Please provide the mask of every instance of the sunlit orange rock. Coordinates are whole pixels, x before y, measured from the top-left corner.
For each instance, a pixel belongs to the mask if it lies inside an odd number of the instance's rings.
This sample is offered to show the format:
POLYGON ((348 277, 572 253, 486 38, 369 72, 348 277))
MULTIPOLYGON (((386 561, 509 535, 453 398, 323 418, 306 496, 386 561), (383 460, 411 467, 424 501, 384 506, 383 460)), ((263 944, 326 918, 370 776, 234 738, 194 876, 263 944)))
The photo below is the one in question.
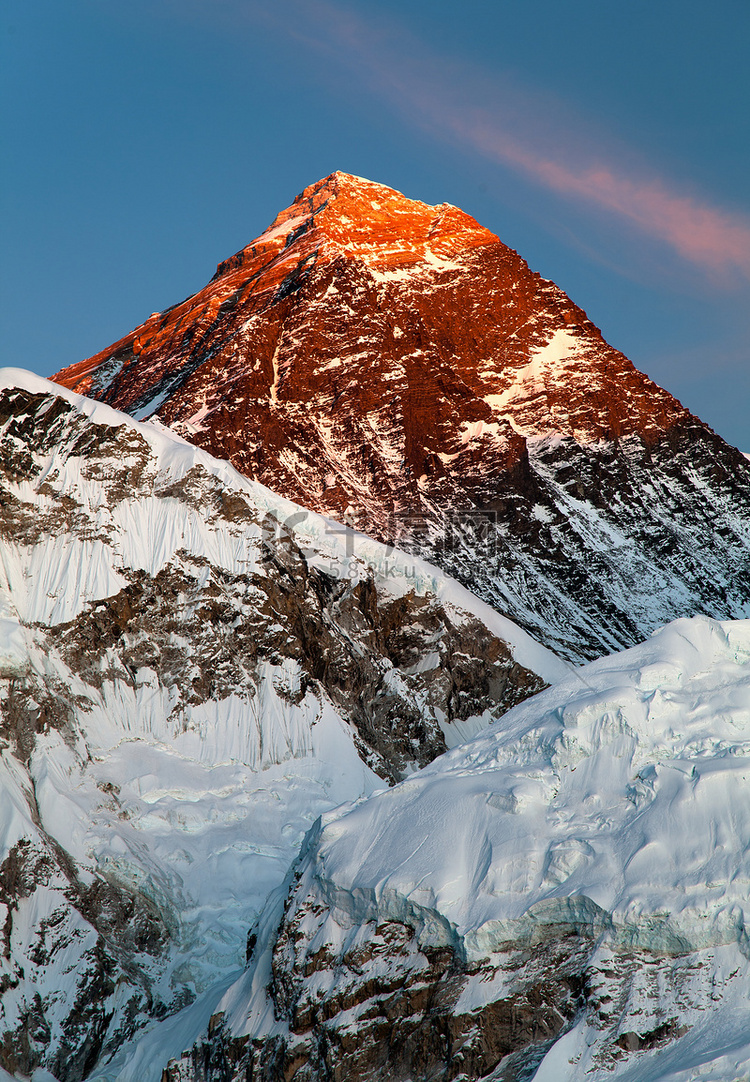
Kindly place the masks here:
POLYGON ((429 206, 362 178, 338 172, 304 190, 263 235, 220 264, 212 281, 196 295, 147 321, 113 346, 53 377, 66 387, 97 397, 141 419, 154 414, 186 438, 233 463, 239 470, 304 505, 340 519, 348 512, 362 531, 416 545, 548 642, 575 657, 638 640, 660 622, 701 608, 724 617, 742 610, 750 590, 742 584, 732 524, 719 534, 708 522, 701 470, 712 476, 714 515, 745 493, 748 463, 603 340, 601 333, 558 287, 531 271, 522 258, 469 216, 451 205, 429 206), (473 508, 495 522, 501 553, 491 574, 445 542, 445 516, 473 508), (712 570, 695 558, 696 545, 706 549, 712 570))

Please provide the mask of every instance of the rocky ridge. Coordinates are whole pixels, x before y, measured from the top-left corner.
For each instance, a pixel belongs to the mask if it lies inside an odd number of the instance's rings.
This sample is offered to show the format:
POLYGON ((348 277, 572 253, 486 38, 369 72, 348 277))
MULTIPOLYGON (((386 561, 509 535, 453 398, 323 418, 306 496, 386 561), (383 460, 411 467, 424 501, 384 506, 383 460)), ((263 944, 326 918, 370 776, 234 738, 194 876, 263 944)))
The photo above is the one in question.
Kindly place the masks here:
POLYGON ((113 346, 55 376, 59 382, 142 417, 154 414, 189 440, 232 462, 238 470, 314 510, 352 521, 364 533, 422 553, 558 652, 577 660, 636 643, 668 620, 700 611, 718 618, 743 617, 750 603, 750 463, 606 343, 587 316, 558 287, 531 271, 520 256, 456 207, 426 205, 364 179, 336 172, 303 192, 260 237, 220 265, 212 282, 193 297, 149 320, 113 346))
POLYGON ((75 1082, 103 1069, 144 1026, 196 1003, 245 961, 247 935, 273 888, 279 886, 314 815, 404 777, 560 674, 558 659, 428 566, 363 538, 359 558, 350 554, 352 531, 303 511, 155 425, 144 425, 25 373, 5 371, 0 392, 0 760, 3 808, 0 859, 0 917, 4 923, 0 975, 1 1067, 23 1076, 42 1066, 62 1082, 75 1082))

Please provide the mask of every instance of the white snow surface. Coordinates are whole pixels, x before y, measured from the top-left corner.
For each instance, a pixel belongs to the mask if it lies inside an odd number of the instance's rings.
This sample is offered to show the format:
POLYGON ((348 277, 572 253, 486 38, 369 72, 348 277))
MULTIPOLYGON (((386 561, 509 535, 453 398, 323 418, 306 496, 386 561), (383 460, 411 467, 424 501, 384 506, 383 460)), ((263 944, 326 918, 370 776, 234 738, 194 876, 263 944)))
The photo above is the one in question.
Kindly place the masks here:
MULTIPOLYGON (((748 978, 750 906, 750 621, 721 622, 697 616, 670 624, 642 645, 592 663, 508 713, 490 729, 444 755, 402 783, 349 807, 326 812, 307 839, 300 896, 309 890, 328 911, 326 930, 315 942, 340 942, 344 931, 368 921, 404 920, 415 928, 421 945, 450 945, 468 961, 487 959, 509 942, 531 943, 549 925, 588 930, 598 944, 598 958, 639 951, 653 959, 699 959, 677 992, 667 979, 656 1000, 635 986, 620 1029, 644 1032, 673 1017, 689 1028, 684 1036, 604 1067, 597 1057, 599 1032, 584 1018, 552 1047, 536 1074, 537 1082, 614 1078, 631 1082, 700 1079, 730 1080, 750 1077, 748 978)), ((223 1000, 234 1027, 256 1034, 269 1024, 260 989, 264 979, 250 987, 248 975, 223 1000)), ((491 982, 476 981, 462 1007, 474 1010, 498 994, 491 982)))
POLYGON ((500 394, 486 396, 485 400, 492 408, 501 412, 509 408, 508 420, 512 419, 512 406, 545 393, 548 381, 563 382, 567 363, 575 360, 577 351, 580 347, 580 341, 576 335, 567 330, 557 329, 547 343, 533 351, 528 362, 515 372, 513 382, 507 390, 500 394))
POLYGON ((695 947, 735 942, 750 952, 745 930, 750 910, 750 621, 722 623, 699 617, 670 624, 642 645, 587 665, 561 683, 512 710, 486 732, 445 755, 399 785, 350 810, 325 815, 316 857, 322 879, 348 891, 356 888, 377 907, 409 901, 446 916, 469 957, 481 956, 520 922, 534 920, 539 911, 568 913, 573 900, 586 899, 582 910, 605 912, 614 925, 617 937, 652 948, 677 938, 695 947))

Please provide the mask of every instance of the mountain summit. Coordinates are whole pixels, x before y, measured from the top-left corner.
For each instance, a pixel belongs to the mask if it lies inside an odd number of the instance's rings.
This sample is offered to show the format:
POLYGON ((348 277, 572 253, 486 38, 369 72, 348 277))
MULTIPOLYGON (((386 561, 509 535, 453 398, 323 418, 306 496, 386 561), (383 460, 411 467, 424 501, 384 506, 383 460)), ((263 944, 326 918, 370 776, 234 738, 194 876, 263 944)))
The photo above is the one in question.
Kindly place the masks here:
POLYGON ((496 237, 467 214, 449 204, 434 206, 406 198, 399 192, 368 180, 336 171, 328 177, 305 189, 290 207, 280 213, 266 232, 234 257, 219 265, 217 277, 257 259, 262 267, 268 254, 282 252, 290 263, 315 253, 315 258, 333 258, 340 254, 363 260, 371 269, 382 271, 411 265, 420 260, 446 259, 472 247, 497 241, 496 237))
POLYGON ((260 237, 220 264, 212 281, 192 298, 149 319, 119 342, 54 377, 62 385, 107 402, 142 420, 154 413, 183 437, 232 462, 244 474, 316 511, 348 520, 366 533, 425 554, 555 649, 576 660, 635 643, 670 619, 699 611, 722 619, 750 612, 750 552, 745 524, 750 513, 750 463, 617 352, 562 290, 532 271, 521 257, 468 215, 447 204, 428 206, 379 184, 338 172, 304 190, 260 237))

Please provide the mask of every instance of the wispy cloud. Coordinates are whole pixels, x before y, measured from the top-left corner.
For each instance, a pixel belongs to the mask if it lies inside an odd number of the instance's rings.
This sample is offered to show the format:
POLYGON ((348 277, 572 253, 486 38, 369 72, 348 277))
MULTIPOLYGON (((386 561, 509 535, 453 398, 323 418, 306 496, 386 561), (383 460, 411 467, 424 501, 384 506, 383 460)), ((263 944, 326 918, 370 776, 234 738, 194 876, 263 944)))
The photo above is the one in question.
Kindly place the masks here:
POLYGON ((742 215, 722 210, 687 194, 683 194, 663 178, 648 178, 628 173, 615 164, 599 160, 580 161, 575 163, 550 158, 531 144, 519 145, 488 118, 468 125, 460 115, 451 114, 447 118, 455 137, 462 138, 476 151, 488 157, 521 170, 538 182, 561 195, 583 200, 620 217, 652 237, 667 242, 682 258, 718 271, 738 270, 750 278, 750 222, 742 215))
POLYGON ((479 76, 475 68, 430 53, 421 41, 407 35, 405 30, 367 19, 328 0, 291 0, 274 6, 277 27, 325 56, 332 69, 355 71, 357 81, 396 111, 406 122, 432 135, 518 172, 543 187, 582 206, 607 214, 611 219, 663 243, 686 262, 720 274, 750 278, 750 218, 715 205, 642 164, 634 165, 632 153, 601 149, 588 121, 499 77, 479 76), (555 124, 550 123, 549 112, 555 114, 555 124))

